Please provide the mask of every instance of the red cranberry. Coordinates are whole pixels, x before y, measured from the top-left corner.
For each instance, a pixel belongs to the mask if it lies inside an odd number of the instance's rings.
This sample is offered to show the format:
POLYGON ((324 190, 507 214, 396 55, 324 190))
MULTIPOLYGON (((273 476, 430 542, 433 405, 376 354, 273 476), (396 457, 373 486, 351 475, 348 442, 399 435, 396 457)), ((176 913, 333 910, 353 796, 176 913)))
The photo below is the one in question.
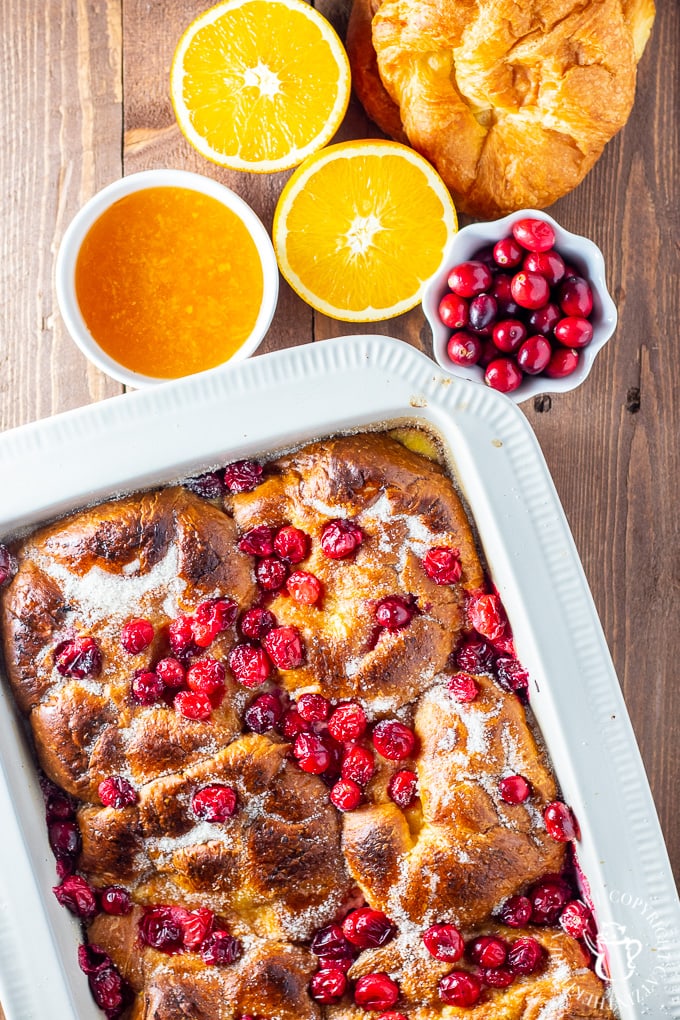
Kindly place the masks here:
POLYGON ((0 587, 9 582, 16 572, 17 568, 17 564, 15 559, 5 545, 0 544, 0 587))
POLYGON ((284 586, 288 573, 288 569, 286 565, 283 561, 272 556, 261 559, 257 564, 255 570, 257 581, 261 588, 266 591, 277 591, 284 586))
POLYGON ((156 674, 162 681, 165 686, 173 689, 183 686, 185 679, 185 670, 181 663, 176 659, 172 657, 167 657, 160 660, 156 665, 154 670, 156 674))
POLYGON ((192 622, 193 641, 200 648, 206 648, 235 621, 238 609, 235 602, 226 598, 216 598, 202 602, 197 607, 192 622))
POLYGON ((580 839, 580 830, 576 819, 571 809, 564 802, 554 801, 545 808, 543 814, 547 832, 552 839, 558 842, 564 843, 580 839))
POLYGON ((515 221, 512 227, 512 233, 516 241, 523 247, 532 252, 545 252, 554 247, 555 243, 555 233, 551 225, 545 220, 532 217, 528 217, 515 221))
POLYGON ((131 682, 131 689, 134 700, 139 704, 146 706, 150 706, 158 702, 161 698, 165 690, 165 685, 162 679, 155 672, 147 671, 140 671, 136 673, 131 682))
POLYGON ((493 271, 496 267, 494 256, 494 245, 491 243, 487 243, 476 250, 472 257, 473 261, 478 261, 483 263, 489 267, 493 271))
POLYGON ((563 318, 554 326, 554 334, 556 339, 566 347, 579 349, 585 347, 591 342, 593 335, 593 327, 587 318, 571 316, 563 318))
POLYGON ((324 780, 331 783, 340 778, 343 753, 343 746, 337 741, 327 732, 320 733, 322 743, 330 755, 329 765, 324 775, 324 780))
POLYGON ((213 707, 211 702, 207 695, 197 692, 186 691, 182 690, 176 694, 173 703, 175 708, 178 713, 186 718, 194 720, 206 721, 210 719, 212 713, 213 707))
POLYGON ((298 668, 304 661, 304 649, 299 633, 295 627, 285 626, 272 629, 264 636, 263 643, 265 648, 275 665, 282 670, 288 670, 298 668))
POLYGON ((200 954, 204 962, 209 965, 222 966, 232 964, 241 957, 243 951, 242 944, 226 931, 218 929, 207 936, 200 948, 200 954))
POLYGON ((495 652, 488 643, 481 638, 469 637, 461 644, 456 653, 456 661, 459 667, 466 672, 477 673, 490 671, 495 660, 495 652))
POLYGON ((103 911, 109 915, 118 916, 123 916, 130 913, 132 909, 132 900, 129 891, 121 886, 109 886, 102 890, 100 896, 100 904, 103 911))
POLYGON ((293 707, 287 710, 284 715, 282 725, 282 732, 285 737, 291 739, 301 733, 307 732, 311 729, 310 724, 303 720, 296 708, 293 707))
MULTIPOLYGON (((334 959, 319 958, 319 970, 329 970, 338 969, 346 975, 355 962, 353 956, 347 956, 334 959)), ((348 944, 348 951, 352 952, 352 947, 348 944)))
POLYGON ((75 807, 71 797, 45 777, 41 777, 40 783, 44 798, 45 804, 46 819, 48 823, 59 820, 73 820, 75 813, 75 807))
POLYGON ((187 479, 184 483, 185 487, 202 498, 207 499, 220 499, 224 494, 225 490, 223 472, 212 471, 187 479))
POLYGON ((98 795, 104 807, 121 808, 137 803, 138 798, 137 792, 127 779, 121 776, 114 775, 107 778, 98 784, 98 795))
POLYGON ((307 556, 309 548, 309 537, 301 530, 292 526, 287 526, 282 528, 277 532, 274 542, 275 550, 281 558, 292 564, 296 564, 302 561, 307 556))
POLYGON ((528 781, 522 775, 514 775, 503 778, 499 783, 499 790, 502 800, 507 803, 515 805, 523 803, 528 799, 531 794, 531 787, 528 781))
POLYGON ((521 270, 512 278, 511 290, 514 301, 522 308, 531 309, 537 309, 548 302, 550 295, 549 285, 545 277, 539 274, 521 270))
POLYGON ((286 588, 293 601, 301 605, 314 605, 320 598, 322 591, 322 587, 321 583, 316 576, 311 573, 304 571, 295 571, 288 578, 286 582, 286 588))
POLYGON ((448 585, 455 584, 461 579, 462 571, 458 550, 450 547, 440 546, 429 549, 422 561, 425 572, 429 578, 439 585, 448 585))
POLYGON ((378 1011, 387 1009, 396 1004, 399 997, 399 985, 384 972, 367 974, 357 980, 354 990, 354 1002, 365 1010, 378 1011))
POLYGON ((330 712, 330 703, 325 697, 319 694, 311 693, 300 695, 296 703, 297 710, 302 718, 308 722, 323 722, 327 720, 330 712))
POLYGON ((374 610, 375 619, 380 626, 389 631, 396 631, 408 625, 414 614, 414 607, 402 597, 394 594, 379 601, 374 610))
POLYGON ((337 519, 326 523, 323 527, 320 542, 323 553, 330 559, 342 559, 351 555, 361 544, 363 540, 363 532, 358 525, 349 520, 343 519, 337 519))
POLYGON ((472 601, 469 608, 469 615, 471 623, 475 630, 492 643, 496 643, 505 635, 508 623, 507 618, 499 597, 493 594, 480 596, 472 601))
POLYGON ((141 618, 128 621, 123 627, 121 633, 121 643, 125 651, 131 654, 137 654, 147 648, 153 640, 154 636, 154 628, 150 621, 141 618))
POLYGON ((495 667, 497 678, 500 686, 519 695, 523 695, 528 691, 529 678, 529 674, 519 661, 513 657, 505 656, 501 656, 496 660, 495 667))
POLYGON ((571 893, 566 883, 559 879, 547 879, 534 885, 529 891, 528 895, 531 902, 532 909, 531 920, 533 924, 550 925, 555 923, 564 908, 571 898, 571 893))
POLYGON ((375 759, 369 750, 358 745, 351 745, 345 752, 342 761, 341 774, 344 779, 351 780, 360 786, 364 786, 369 782, 375 771, 375 759))
POLYGON ((442 323, 449 328, 457 330, 468 325, 469 317, 469 308, 468 303, 465 299, 454 293, 447 293, 441 300, 438 307, 438 311, 439 317, 442 323))
POLYGON ((532 332, 545 335, 549 334, 562 316, 562 313, 558 305, 553 302, 549 302, 541 308, 532 311, 528 317, 528 322, 532 332))
POLYGON ((500 910, 500 917, 503 923, 509 927, 520 928, 525 927, 530 920, 532 915, 532 902, 525 896, 514 896, 506 900, 500 910))
POLYGON ((61 675, 82 679, 99 675, 102 667, 102 656, 99 647, 91 637, 79 637, 59 644, 55 649, 54 654, 55 667, 61 675))
POLYGON ((192 811, 197 818, 213 823, 223 823, 235 813, 237 805, 237 796, 233 788, 227 785, 214 783, 206 786, 197 791, 192 798, 191 807, 192 811))
POLYGON ((473 298, 470 303, 469 312, 469 324, 471 328, 478 332, 482 332, 488 329, 495 320, 498 312, 498 308, 496 300, 489 294, 480 294, 473 298))
POLYGON ((434 924, 423 933, 423 941, 429 953, 438 960, 449 963, 454 963, 462 957, 464 950, 464 941, 458 929, 453 924, 434 924))
POLYGON ((364 907, 352 911, 347 915, 342 924, 343 933, 348 941, 354 946, 361 949, 377 948, 384 945, 394 937, 395 928, 392 922, 383 912, 368 907, 364 907))
POLYGON ((479 693, 479 686, 475 679, 467 673, 457 673, 452 676, 447 685, 447 688, 458 702, 465 703, 471 702, 475 700, 479 693))
POLYGON ((471 298, 487 290, 493 282, 493 274, 487 265, 479 261, 468 261, 459 264, 452 269, 448 277, 448 287, 457 295, 464 298, 471 298))
POLYGON ((48 840, 53 853, 57 859, 74 858, 80 853, 81 845, 81 838, 79 830, 75 822, 70 821, 54 821, 48 825, 48 840))
POLYGON ((59 903, 76 916, 87 921, 92 920, 98 911, 97 900, 95 891, 80 875, 70 875, 59 885, 52 889, 59 903))
POLYGON ((517 367, 515 363, 507 358, 496 358, 490 362, 486 369, 484 380, 490 387, 501 392, 508 393, 513 391, 518 388, 522 381, 522 373, 517 367))
POLYGON ((330 967, 314 974, 310 983, 311 997, 321 1004, 331 1004, 339 1000, 347 989, 347 979, 343 971, 336 967, 330 967))
POLYGON ((516 319, 505 319, 497 323, 493 329, 493 340, 494 344, 497 348, 505 353, 515 353, 519 348, 525 339, 527 334, 526 328, 522 322, 516 319))
POLYGON ((523 267, 526 271, 538 273, 544 276, 547 280, 550 286, 553 287, 564 277, 565 271, 565 265, 563 259, 555 250, 539 251, 532 251, 524 258, 523 267))
POLYGON ((561 928, 571 937, 577 939, 583 938, 587 935, 594 935, 594 924, 592 914, 588 907, 582 902, 577 900, 573 900, 566 905, 560 914, 559 921, 561 928))
POLYGON ((416 740, 414 732, 403 724, 396 721, 382 721, 377 724, 373 730, 372 739, 374 745, 379 754, 388 760, 399 761, 409 758, 415 747, 416 740))
POLYGON ((503 967, 498 968, 482 968, 479 973, 479 977, 486 986, 497 988, 505 988, 510 986, 515 980, 515 976, 511 971, 503 967))
POLYGON ((400 808, 405 809, 411 805, 417 796, 418 780, 416 773, 410 770, 401 770, 394 774, 391 778, 389 782, 387 791, 389 796, 400 808))
POLYGON ((480 936, 468 944, 468 950, 471 960, 475 963, 481 966, 491 968, 501 967, 505 963, 508 950, 504 941, 494 936, 480 936))
POLYGON ((78 962, 81 970, 87 975, 95 973, 111 966, 111 960, 107 953, 97 945, 91 943, 78 946, 78 962))
POLYGON ((320 737, 312 733, 303 732, 296 737, 293 749, 293 754, 300 768, 307 773, 319 775, 326 771, 331 761, 330 753, 323 743, 320 737))
POLYGON ((495 262, 502 267, 513 268, 519 265, 524 255, 524 250, 516 241, 513 237, 506 237, 501 239, 494 245, 493 252, 495 262))
POLYGON ((185 657, 191 655, 195 650, 192 621, 190 617, 183 615, 171 622, 168 628, 168 636, 171 649, 174 655, 180 657, 185 657))
POLYGON ((272 694, 266 693, 257 697, 253 703, 249 706, 244 715, 245 722, 249 729, 258 734, 263 734, 277 726, 283 717, 283 709, 279 698, 272 694))
POLYGON ((252 460, 240 460, 232 463, 225 468, 224 477, 225 484, 229 492, 233 494, 249 492, 256 488, 260 481, 263 470, 262 465, 252 460))
POLYGON ((537 940, 528 936, 517 939, 513 942, 508 953, 507 962, 509 969, 516 974, 530 974, 535 972, 543 962, 545 955, 545 950, 537 940))
POLYGON ((257 641, 261 640, 268 631, 277 626, 277 622, 276 618, 272 612, 259 606, 246 611, 242 616, 239 625, 243 636, 252 640, 257 641))
POLYGON ((507 309, 508 304, 515 305, 512 295, 511 287, 512 277, 510 274, 498 273, 494 279, 490 292, 495 298, 500 309, 507 309))
POLYGON ((353 702, 346 702, 337 706, 333 711, 328 722, 328 728, 333 738, 339 741, 349 741, 359 739, 366 730, 367 724, 365 712, 361 706, 353 702))
POLYGON ((191 691, 206 695, 210 697, 224 693, 226 671, 222 662, 207 657, 194 663, 188 670, 186 674, 186 683, 191 691))
POLYGON ((115 1020, 123 1014, 131 1003, 134 995, 113 964, 88 975, 88 983, 96 1005, 104 1012, 108 1020, 115 1020))
POLYGON ((561 348, 553 351, 548 365, 544 371, 549 378, 563 378, 568 376, 574 372, 579 366, 580 356, 577 350, 569 348, 561 348))
POLYGON ((310 951, 318 957, 331 960, 348 958, 352 953, 351 946, 345 937, 340 924, 330 924, 316 932, 310 944, 310 951))
POLYGON ((566 278, 561 285, 558 296, 559 305, 565 315, 586 317, 591 314, 593 306, 593 297, 591 287, 584 278, 576 275, 571 275, 566 278))
POLYGON ((353 779, 339 778, 330 791, 329 797, 332 804, 340 811, 347 812, 355 810, 359 805, 362 799, 362 791, 360 786, 353 779))
POLYGON ((271 672, 272 665, 266 652, 257 646, 248 644, 237 644, 230 652, 228 658, 229 667, 233 674, 240 683, 247 688, 255 688, 267 680, 271 672))
POLYGON ((142 943, 160 951, 171 954, 179 952, 183 947, 183 929, 178 917, 176 908, 165 906, 146 908, 142 917, 139 922, 139 935, 142 943))
POLYGON ((184 948, 190 951, 196 950, 213 930, 214 920, 214 914, 207 908, 198 908, 195 910, 186 912, 186 916, 181 921, 183 932, 183 942, 184 948))
POLYGON ((517 364, 523 373, 530 375, 536 375, 542 372, 548 366, 552 353, 552 348, 548 340, 544 336, 536 334, 530 337, 521 345, 516 355, 517 364))
POLYGON ((274 529, 266 525, 258 525, 244 533, 240 539, 238 545, 240 550, 249 555, 260 557, 266 557, 274 554, 274 529))
POLYGON ((450 359, 456 364, 465 367, 477 364, 480 358, 482 350, 482 342, 479 337, 465 331, 460 330, 452 334, 447 343, 447 353, 450 359))
POLYGON ((466 971, 453 971, 441 979, 438 986, 439 996, 445 1004, 461 1007, 469 1007, 475 1005, 481 996, 482 988, 480 980, 473 974, 466 971))

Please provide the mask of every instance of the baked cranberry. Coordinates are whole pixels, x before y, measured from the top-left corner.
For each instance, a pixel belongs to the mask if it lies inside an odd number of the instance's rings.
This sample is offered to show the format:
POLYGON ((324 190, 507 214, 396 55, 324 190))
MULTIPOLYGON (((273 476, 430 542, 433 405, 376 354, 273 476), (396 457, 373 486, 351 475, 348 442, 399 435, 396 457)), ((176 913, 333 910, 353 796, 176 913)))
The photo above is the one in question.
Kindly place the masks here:
POLYGON ((396 1004, 399 997, 399 985, 385 973, 381 972, 364 975, 357 980, 354 990, 354 1002, 359 1006, 368 1011, 378 1011, 387 1009, 396 1004))
POLYGON ((488 987, 501 988, 509 987, 515 980, 515 975, 508 969, 504 967, 498 968, 480 968, 479 976, 483 983, 488 987))
POLYGON ((492 647, 480 637, 469 637, 461 644, 456 653, 456 661, 459 667, 466 672, 477 673, 490 671, 493 666, 496 656, 492 647))
POLYGON ((576 275, 568 275, 561 284, 558 295, 559 305, 565 315, 586 317, 591 314, 593 306, 593 297, 590 285, 583 277, 576 275))
POLYGON ((496 319, 498 312, 498 308, 496 300, 489 294, 480 294, 473 298, 470 303, 469 312, 469 322, 470 328, 478 332, 488 331, 489 328, 496 319))
POLYGON ((349 520, 343 519, 337 519, 326 523, 323 527, 320 542, 323 553, 330 559, 342 559, 351 555, 361 544, 363 540, 363 532, 358 525, 349 520))
POLYGON ((499 790, 502 800, 507 803, 515 805, 523 803, 528 799, 531 794, 531 786, 527 780, 521 775, 513 775, 501 779, 499 783, 499 790))
POLYGON ((266 693, 258 696, 245 712, 244 719, 249 729, 258 734, 263 734, 277 726, 283 717, 283 709, 279 698, 272 694, 266 693))
POLYGON ((100 904, 104 913, 115 916, 123 916, 129 914, 132 909, 132 900, 129 891, 121 886, 110 886, 103 889, 100 894, 100 904))
POLYGON ((137 803, 138 798, 137 792, 128 780, 121 776, 113 775, 100 782, 98 786, 98 794, 102 804, 106 807, 121 808, 137 803))
POLYGON ((524 896, 514 896, 506 900, 500 910, 500 917, 504 924, 510 927, 519 928, 525 927, 532 917, 532 904, 528 897, 524 896))
POLYGON ((362 707, 354 702, 347 702, 339 705, 333 710, 328 722, 328 728, 333 738, 339 741, 348 741, 360 739, 367 727, 366 715, 362 707))
POLYGON ((374 612, 375 619, 380 626, 389 631, 395 631, 401 629, 409 624, 415 612, 414 608, 404 597, 393 595, 381 599, 375 607, 374 612))
POLYGON ((171 649, 174 655, 180 657, 185 657, 194 653, 195 649, 193 637, 192 619, 184 614, 171 622, 168 628, 168 636, 171 649))
POLYGON ((95 973, 111 966, 111 958, 102 948, 97 945, 91 943, 78 946, 78 962, 81 970, 87 975, 95 973))
POLYGON ((65 821, 54 821, 48 825, 48 840, 53 853, 57 859, 74 858, 80 853, 81 845, 81 838, 79 830, 74 821, 69 820, 65 821))
POLYGON ((467 949, 471 960, 478 965, 491 968, 500 967, 505 963, 508 952, 507 944, 496 936, 479 936, 467 945, 467 949))
POLYGON ((304 661, 304 649, 299 633, 295 627, 285 626, 271 629, 265 636, 263 642, 265 648, 275 665, 282 670, 288 670, 298 668, 304 661))
POLYGON ((336 967, 330 967, 319 971, 313 975, 310 984, 310 992, 313 999, 321 1004, 331 1004, 339 1000, 345 992, 347 987, 347 979, 342 970, 336 967))
POLYGON ((536 939, 526 936, 518 939, 513 942, 508 953, 507 960, 508 967, 514 974, 530 974, 535 972, 543 962, 545 955, 545 950, 536 939))
POLYGON ((225 484, 229 492, 233 494, 249 492, 256 488, 260 481, 263 471, 262 465, 252 460, 241 460, 232 463, 225 468, 224 475, 225 484))
POLYGON ((344 779, 351 780, 360 786, 365 786, 373 776, 375 769, 375 762, 372 753, 367 749, 358 745, 352 745, 345 750, 342 760, 341 774, 344 779))
POLYGON ((438 960, 449 963, 455 962, 462 957, 464 950, 464 941, 458 929, 453 924, 434 924, 423 933, 423 941, 429 953, 438 960))
POLYGON ((549 334, 562 316, 562 313, 558 305, 553 302, 549 302, 541 308, 532 311, 529 315, 527 319, 531 332, 545 335, 549 334))
POLYGON ((98 911, 97 899, 95 891, 80 875, 70 875, 58 886, 53 887, 53 891, 59 903, 76 916, 87 921, 92 920, 98 911))
POLYGON ((380 1015, 376 1020, 409 1020, 404 1014, 396 1012, 390 1011, 380 1015))
POLYGON ((471 624, 477 632, 493 644, 503 638, 506 634, 508 624, 507 617, 499 597, 493 594, 482 595, 471 601, 468 612, 471 624))
POLYGON ((301 530, 290 525, 282 528, 277 532, 274 542, 275 550, 281 558, 292 564, 296 564, 302 561, 307 556, 309 549, 309 537, 301 530))
POLYGON ((300 768, 307 773, 319 775, 325 772, 329 766, 331 759, 330 753, 323 743, 320 737, 313 733, 303 732, 296 737, 293 749, 293 754, 300 768))
POLYGON ((241 942, 225 931, 218 929, 207 936, 200 948, 200 954, 204 962, 209 965, 222 966, 232 964, 241 957, 243 950, 241 942))
POLYGON ((457 295, 464 298, 471 298, 487 290, 493 282, 493 274, 487 265, 480 261, 467 261, 459 264, 452 269, 448 277, 448 287, 457 295))
POLYGON ((525 253, 525 251, 517 242, 513 237, 505 237, 496 242, 493 249, 493 254, 495 262, 502 267, 514 268, 520 264, 525 253))
POLYGON ((255 607, 246 611, 242 616, 239 625, 241 631, 244 636, 254 641, 260 641, 268 631, 277 626, 277 619, 271 611, 260 607, 255 607))
POLYGON ((105 1014, 108 1020, 117 1020, 127 1009, 133 1000, 134 995, 130 987, 123 979, 115 967, 112 964, 88 976, 88 983, 95 1003, 105 1014))
POLYGON ((261 588, 266 591, 277 591, 284 586, 288 573, 288 569, 285 563, 281 560, 273 556, 262 558, 258 562, 255 569, 257 581, 261 588))
POLYGON ((543 813, 544 820, 548 834, 555 841, 564 843, 580 839, 580 830, 576 819, 571 809, 564 802, 554 801, 546 806, 543 813))
POLYGON ((464 367, 477 364, 481 356, 482 350, 482 342, 480 338, 466 331, 459 330, 451 335, 447 343, 447 353, 450 359, 456 364, 464 367))
POLYGON ((512 226, 512 234, 516 241, 523 247, 532 252, 545 252, 554 247, 555 243, 555 233, 552 227, 547 221, 533 217, 527 217, 515 221, 512 226))
POLYGON ((266 525, 258 525, 244 533, 238 543, 239 549, 245 553, 253 556, 262 557, 266 557, 274 554, 274 529, 266 525))
POLYGON ((40 777, 40 784, 44 798, 46 819, 48 823, 53 821, 62 820, 72 820, 75 815, 75 806, 70 796, 45 777, 40 777))
POLYGON ((405 809, 411 805, 417 796, 418 780, 416 773, 410 770, 401 770, 394 774, 390 779, 387 790, 389 796, 400 808, 405 809))
POLYGON ((552 353, 552 348, 549 342, 544 336, 537 334, 528 338, 520 347, 516 354, 516 362, 523 373, 530 375, 536 375, 542 372, 548 366, 552 353))
POLYGON ((479 693, 479 686, 474 677, 466 673, 457 673, 452 676, 447 684, 447 688, 458 702, 465 703, 471 702, 475 700, 479 693))
POLYGON ((123 627, 121 633, 121 643, 125 651, 131 654, 137 654, 147 648, 153 640, 154 636, 154 628, 150 621, 139 618, 127 622, 123 627))
POLYGON ((482 988, 480 980, 473 974, 466 971, 453 971, 441 979, 438 986, 439 997, 445 1004, 461 1007, 469 1007, 475 1005, 481 996, 482 988))
POLYGON ((569 348, 561 348, 553 351, 549 362, 545 370, 545 374, 550 378, 563 378, 569 376, 578 368, 580 360, 580 356, 577 350, 569 348))
POLYGON ((527 334, 526 328, 520 320, 514 319, 503 319, 494 325, 492 336, 494 344, 497 348, 505 353, 515 353, 526 338, 527 334))
POLYGON ((186 683, 190 690, 210 697, 223 694, 225 686, 226 671, 223 662, 207 657, 196 662, 186 671, 186 683))
POLYGON ((154 672, 162 681, 165 686, 171 688, 179 688, 185 683, 185 670, 181 663, 176 659, 172 657, 167 657, 158 661, 154 668, 154 672))
POLYGON ((314 605, 320 598, 322 591, 322 585, 318 578, 314 575, 306 571, 295 571, 288 578, 286 582, 286 588, 293 601, 301 605, 314 605))
POLYGON ((74 639, 60 643, 55 649, 54 654, 55 667, 61 675, 82 679, 99 675, 102 667, 102 657, 100 649, 94 639, 90 637, 79 637, 74 639))
POLYGON ((553 287, 563 279, 565 272, 565 265, 564 261, 556 251, 552 250, 544 251, 531 251, 526 256, 523 263, 523 268, 528 271, 538 273, 544 276, 547 280, 550 286, 553 287))
POLYGON ((380 755, 388 760, 399 761, 410 757, 415 747, 416 740, 414 732, 403 724, 396 721, 381 721, 374 728, 372 735, 373 744, 380 755))
POLYGON ((587 318, 572 316, 563 318, 555 325, 554 330, 555 338, 566 347, 579 349, 585 347, 591 342, 593 335, 593 327, 587 318))
POLYGON ((192 951, 198 948, 212 931, 214 924, 214 913, 207 908, 197 908, 196 910, 188 911, 181 921, 183 933, 183 944, 185 949, 192 951))
POLYGON ((348 941, 354 946, 361 949, 377 948, 384 945, 394 937, 396 929, 391 920, 381 911, 366 907, 362 907, 351 912, 347 915, 342 923, 343 932, 348 941))
POLYGON ((308 722, 323 722, 327 720, 330 713, 330 703, 325 697, 319 694, 311 693, 300 695, 296 703, 297 710, 302 718, 308 722))
POLYGON ((225 489, 223 472, 212 471, 187 479, 184 483, 185 487, 202 498, 207 499, 218 499, 224 495, 225 489))
POLYGON ((237 805, 237 796, 233 788, 225 784, 214 783, 206 786, 197 791, 192 797, 191 808, 194 815, 199 819, 213 823, 223 823, 234 815, 237 805))
POLYGON ((514 301, 521 307, 527 309, 538 309, 549 301, 550 294, 549 284, 545 277, 537 273, 532 273, 521 269, 512 279, 511 290, 514 301))
POLYGON ((199 648, 206 648, 235 621, 238 610, 236 603, 232 599, 222 598, 215 598, 204 601, 197 606, 192 621, 193 640, 199 648))
MULTIPOLYGON (((319 958, 318 966, 320 970, 338 969, 347 974, 355 961, 353 956, 347 956, 334 959, 319 958)), ((348 943, 348 949, 352 952, 352 946, 351 948, 348 943)))
POLYGON ((469 318, 469 309, 468 302, 462 297, 453 293, 448 293, 441 300, 438 307, 438 311, 439 317, 442 323, 449 328, 456 330, 460 329, 468 324, 469 318))
POLYGON ((142 917, 139 922, 139 935, 142 943, 165 953, 178 953, 183 947, 183 929, 178 917, 178 913, 174 907, 159 906, 159 907, 146 908, 142 917))
POLYGON ((587 935, 594 935, 595 929, 592 914, 586 904, 578 900, 573 900, 566 905, 559 916, 559 923, 563 930, 571 937, 577 939, 583 938, 587 935))
POLYGON ((339 778, 331 788, 329 796, 331 803, 340 811, 347 812, 355 810, 361 802, 362 798, 362 791, 360 786, 354 780, 346 778, 339 778))
POLYGON ((187 691, 181 690, 175 695, 173 703, 175 708, 178 713, 186 718, 194 720, 206 721, 210 719, 212 713, 213 707, 211 702, 207 695, 197 692, 187 691))
POLYGON ((572 898, 568 885, 562 880, 558 878, 549 878, 538 883, 530 889, 528 895, 532 907, 531 922, 537 924, 550 925, 555 923, 566 905, 572 898))
POLYGON ((343 748, 342 744, 334 739, 328 731, 320 733, 320 738, 330 757, 329 765, 324 774, 324 780, 331 784, 340 778, 343 753, 343 748))
POLYGON ((284 715, 282 725, 282 732, 285 737, 291 739, 301 733, 308 732, 311 728, 310 724, 303 720, 296 708, 293 707, 287 710, 284 715))
POLYGON ((505 690, 512 691, 520 696, 525 694, 528 690, 529 680, 529 675, 527 671, 516 658, 508 656, 499 656, 495 663, 495 669, 498 682, 505 690))
POLYGON ((265 650, 254 645, 246 644, 238 644, 231 649, 228 658, 229 668, 238 681, 247 688, 254 688, 265 682, 271 674, 272 664, 265 650))
POLYGON ((131 682, 131 689, 134 700, 139 704, 146 706, 152 705, 158 702, 161 698, 165 690, 165 685, 162 679, 155 672, 142 670, 136 673, 131 682))
POLYGON ((496 358, 490 362, 486 368, 484 380, 488 386, 500 392, 507 393, 511 392, 518 388, 522 381, 522 373, 514 362, 507 358, 496 358))
POLYGON ((348 958, 352 953, 352 947, 345 937, 340 924, 330 924, 317 931, 310 944, 310 951, 316 956, 331 960, 348 958))
POLYGON ((0 587, 8 583, 15 574, 17 569, 17 564, 15 559, 5 545, 0 544, 0 587))
POLYGON ((439 585, 448 585, 455 584, 461 579, 462 571, 458 550, 450 547, 440 546, 429 549, 422 561, 425 572, 429 578, 439 585))

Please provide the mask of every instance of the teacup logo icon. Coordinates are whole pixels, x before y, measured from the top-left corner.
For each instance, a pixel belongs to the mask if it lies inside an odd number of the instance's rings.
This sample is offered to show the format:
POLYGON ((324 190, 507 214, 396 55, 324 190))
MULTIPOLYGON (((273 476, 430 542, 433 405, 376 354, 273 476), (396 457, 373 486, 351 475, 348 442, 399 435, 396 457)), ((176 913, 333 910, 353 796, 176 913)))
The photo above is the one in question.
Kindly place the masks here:
POLYGON ((626 935, 626 927, 615 922, 606 922, 594 940, 591 935, 587 934, 584 939, 595 958, 595 973, 603 980, 608 981, 610 978, 607 961, 608 951, 615 946, 620 946, 625 950, 626 967, 625 980, 629 980, 635 972, 636 968, 634 962, 643 949, 641 941, 626 935))

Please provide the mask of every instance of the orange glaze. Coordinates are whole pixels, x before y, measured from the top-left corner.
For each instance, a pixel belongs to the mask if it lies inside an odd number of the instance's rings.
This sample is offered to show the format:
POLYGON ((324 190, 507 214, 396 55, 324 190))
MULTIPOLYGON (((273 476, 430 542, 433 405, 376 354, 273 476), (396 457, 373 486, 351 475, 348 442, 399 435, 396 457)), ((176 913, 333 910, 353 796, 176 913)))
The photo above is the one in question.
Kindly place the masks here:
POLYGON ((132 193, 117 201, 97 220, 86 235, 77 258, 75 277, 77 300, 90 333, 107 354, 128 369, 151 377, 172 378, 192 374, 221 364, 237 351, 254 327, 263 296, 263 271, 255 243, 237 215, 213 198, 183 187, 154 187, 132 193))

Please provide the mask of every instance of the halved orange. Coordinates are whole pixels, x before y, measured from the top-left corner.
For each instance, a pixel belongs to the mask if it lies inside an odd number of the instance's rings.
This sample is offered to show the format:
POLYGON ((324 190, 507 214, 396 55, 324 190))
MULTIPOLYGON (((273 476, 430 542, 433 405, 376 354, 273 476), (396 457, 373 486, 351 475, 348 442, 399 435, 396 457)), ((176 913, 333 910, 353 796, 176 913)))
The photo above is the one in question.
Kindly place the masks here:
POLYGON ((313 307, 331 317, 346 321, 377 321, 401 314, 418 304, 424 284, 440 267, 448 242, 457 229, 456 212, 448 190, 432 166, 409 147, 391 141, 363 140, 332 145, 307 159, 294 173, 280 195, 273 224, 273 241, 282 274, 298 294, 313 307))
POLYGON ((206 158, 233 169, 260 172, 280 171, 291 168, 327 143, 338 129, 348 105, 351 82, 349 64, 343 45, 329 22, 304 0, 226 0, 199 16, 184 33, 175 52, 171 72, 171 96, 178 123, 187 140, 206 158))

